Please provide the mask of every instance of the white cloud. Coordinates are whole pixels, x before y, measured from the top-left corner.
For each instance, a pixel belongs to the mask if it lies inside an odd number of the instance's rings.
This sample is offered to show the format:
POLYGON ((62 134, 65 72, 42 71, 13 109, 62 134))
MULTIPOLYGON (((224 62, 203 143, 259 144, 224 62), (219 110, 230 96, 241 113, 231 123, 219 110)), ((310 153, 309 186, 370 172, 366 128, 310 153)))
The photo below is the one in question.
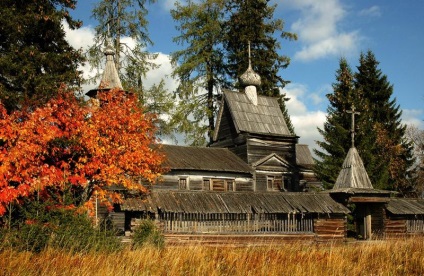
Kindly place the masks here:
POLYGON ((415 126, 419 129, 424 129, 424 124, 423 119, 419 119, 422 118, 423 118, 424 112, 422 109, 418 110, 410 109, 404 109, 402 112, 402 123, 411 126, 415 126))
POLYGON ((177 0, 165 0, 163 1, 162 2, 162 6, 163 6, 165 10, 170 10, 174 8, 174 5, 177 0))
POLYGON ((369 7, 371 8, 361 10, 359 13, 360 16, 378 17, 380 17, 382 14, 379 6, 374 5, 374 6, 369 7))
POLYGON ((165 83, 165 88, 169 91, 175 91, 178 85, 177 80, 171 77, 172 72, 173 70, 170 56, 166 54, 162 53, 157 53, 157 57, 154 62, 156 64, 160 66, 155 69, 151 70, 146 74, 146 78, 143 81, 147 88, 155 84, 159 84, 159 82, 163 79, 165 83))
POLYGON ((83 51, 87 50, 90 45, 89 43, 93 41, 95 36, 95 32, 93 28, 89 26, 73 30, 69 28, 69 25, 64 21, 62 22, 65 33, 65 35, 66 39, 70 45, 77 49, 82 49, 83 51))
POLYGON ((315 60, 323 57, 330 56, 345 56, 349 53, 355 48, 357 43, 359 39, 357 32, 352 32, 350 33, 343 33, 339 34, 317 41, 313 43, 307 44, 303 47, 301 51, 297 52, 294 57, 296 59, 307 61, 315 60))
POLYGON ((338 56, 346 54, 356 49, 360 38, 357 32, 353 31, 349 32, 344 32, 340 30, 339 25, 343 20, 347 13, 341 4, 339 0, 322 0, 318 1, 312 0, 288 0, 286 4, 290 8, 301 12, 301 17, 291 25, 291 30, 298 34, 299 39, 303 46, 301 50, 295 54, 295 59, 306 61, 314 60, 328 56, 338 56))
POLYGON ((288 111, 297 135, 300 136, 299 143, 309 145, 310 149, 317 148, 315 141, 322 140, 322 138, 317 129, 317 127, 322 128, 326 118, 326 113, 322 111, 309 111, 305 103, 312 94, 316 101, 321 91, 317 93, 309 93, 306 85, 297 83, 291 83, 285 87, 283 91, 290 100, 286 104, 288 111))

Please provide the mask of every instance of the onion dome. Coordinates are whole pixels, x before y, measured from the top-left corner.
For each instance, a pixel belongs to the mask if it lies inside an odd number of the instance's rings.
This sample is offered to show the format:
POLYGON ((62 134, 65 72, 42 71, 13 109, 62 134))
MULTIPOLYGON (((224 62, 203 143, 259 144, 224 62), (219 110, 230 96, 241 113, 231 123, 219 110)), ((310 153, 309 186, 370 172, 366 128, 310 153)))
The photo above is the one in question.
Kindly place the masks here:
POLYGON ((251 86, 255 86, 257 87, 261 85, 261 79, 260 75, 255 72, 252 68, 251 63, 250 43, 251 42, 248 42, 248 46, 249 64, 247 70, 239 77, 241 85, 244 87, 251 86))

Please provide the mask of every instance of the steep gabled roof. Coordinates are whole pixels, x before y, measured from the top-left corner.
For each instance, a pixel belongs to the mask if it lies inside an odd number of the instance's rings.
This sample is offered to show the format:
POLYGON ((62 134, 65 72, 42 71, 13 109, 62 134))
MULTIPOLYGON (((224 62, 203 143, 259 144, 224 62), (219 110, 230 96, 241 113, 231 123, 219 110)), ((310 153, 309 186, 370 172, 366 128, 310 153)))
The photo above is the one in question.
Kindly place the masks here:
POLYGON ((162 151, 166 154, 165 166, 168 166, 170 169, 179 170, 215 171, 222 172, 232 172, 251 173, 253 169, 249 166, 241 159, 229 150, 225 148, 187 147, 189 146, 162 145, 162 151))
POLYGON ((224 90, 223 95, 224 99, 217 119, 217 123, 215 133, 215 139, 219 130, 221 119, 220 117, 226 113, 222 111, 227 105, 237 132, 238 133, 242 132, 258 134, 264 134, 282 136, 293 136, 289 131, 278 103, 278 99, 273 97, 259 96, 257 98, 257 105, 255 105, 250 101, 245 93, 224 90))
POLYGON ((350 188, 369 189, 373 189, 373 187, 358 152, 355 147, 351 147, 343 163, 342 168, 339 174, 335 184, 333 187, 333 190, 350 188))

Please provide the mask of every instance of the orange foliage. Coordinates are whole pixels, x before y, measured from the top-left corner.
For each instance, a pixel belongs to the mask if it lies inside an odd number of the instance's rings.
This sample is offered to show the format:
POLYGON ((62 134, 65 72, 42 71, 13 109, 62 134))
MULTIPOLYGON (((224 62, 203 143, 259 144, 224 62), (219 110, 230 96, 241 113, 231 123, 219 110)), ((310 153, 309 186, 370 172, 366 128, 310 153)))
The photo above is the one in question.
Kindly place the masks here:
POLYGON ((104 188, 113 185, 143 192, 147 191, 140 183, 144 181, 152 182, 160 175, 163 156, 151 148, 157 144, 152 117, 142 112, 133 96, 117 90, 99 94, 100 107, 81 105, 72 93, 62 88, 58 97, 51 100, 44 106, 30 113, 22 112, 7 113, 4 107, 0 104, 0 215, 4 214, 9 203, 34 195, 48 196, 47 190, 59 192, 72 187, 87 194, 86 201, 95 190, 100 200, 111 199, 119 202, 119 196, 104 188))

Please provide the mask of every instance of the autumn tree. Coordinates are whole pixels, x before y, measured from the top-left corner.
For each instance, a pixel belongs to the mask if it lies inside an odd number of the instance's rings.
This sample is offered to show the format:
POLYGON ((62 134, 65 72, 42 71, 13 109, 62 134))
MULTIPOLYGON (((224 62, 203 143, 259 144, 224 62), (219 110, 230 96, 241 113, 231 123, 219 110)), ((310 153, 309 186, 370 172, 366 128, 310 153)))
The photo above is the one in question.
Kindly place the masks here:
MULTIPOLYGON (((235 0, 233 1, 226 1, 226 7, 229 17, 225 24, 225 33, 224 46, 227 53, 227 62, 226 69, 228 74, 233 80, 237 80, 244 72, 248 66, 248 51, 247 47, 249 40, 251 44, 251 57, 253 70, 261 76, 261 86, 258 91, 261 95, 271 96, 280 98, 280 106, 286 121, 288 127, 292 134, 294 134, 294 129, 285 104, 288 99, 285 95, 280 93, 281 89, 289 82, 281 77, 281 70, 287 68, 290 62, 290 58, 278 53, 281 48, 280 39, 297 40, 296 34, 284 31, 284 21, 281 19, 275 19, 274 16, 276 5, 269 5, 270 0, 235 0)), ((235 87, 239 87, 237 82, 235 87)))
POLYGON ((75 20, 70 16, 69 11, 75 8, 76 0, 39 0, 35 1, 13 0, 1 0, 0 5, 0 99, 5 107, 9 112, 25 105, 35 106, 43 104, 56 94, 61 83, 65 83, 70 86, 79 85, 80 73, 77 69, 78 65, 84 60, 80 52, 70 46, 65 39, 65 34, 62 23, 66 22, 72 30, 80 27, 80 22, 75 20))
POLYGON ((146 189, 141 183, 154 181, 161 172, 162 155, 153 149, 156 143, 155 130, 151 116, 143 113, 132 95, 116 90, 98 94, 100 106, 81 105, 72 92, 61 89, 58 96, 50 100, 45 106, 37 108, 32 112, 18 111, 8 114, 3 105, 0 105, 0 216, 14 205, 21 203, 24 199, 37 200, 53 200, 57 205, 85 206, 90 207, 90 199, 94 192, 99 199, 109 205, 120 200, 120 195, 115 193, 110 187, 119 187, 144 193, 146 189), (71 202, 65 200, 66 193, 72 195, 71 202))
POLYGON ((173 120, 179 131, 187 134, 187 141, 194 145, 202 145, 206 143, 204 134, 207 133, 208 143, 212 142, 217 106, 218 95, 222 86, 227 86, 224 67, 224 53, 222 47, 222 33, 224 0, 207 0, 199 2, 188 1, 186 5, 176 2, 175 7, 171 12, 173 19, 178 23, 177 30, 182 33, 174 38, 175 43, 188 46, 171 54, 175 67, 173 74, 180 81, 177 91, 180 100, 180 104, 173 120))

